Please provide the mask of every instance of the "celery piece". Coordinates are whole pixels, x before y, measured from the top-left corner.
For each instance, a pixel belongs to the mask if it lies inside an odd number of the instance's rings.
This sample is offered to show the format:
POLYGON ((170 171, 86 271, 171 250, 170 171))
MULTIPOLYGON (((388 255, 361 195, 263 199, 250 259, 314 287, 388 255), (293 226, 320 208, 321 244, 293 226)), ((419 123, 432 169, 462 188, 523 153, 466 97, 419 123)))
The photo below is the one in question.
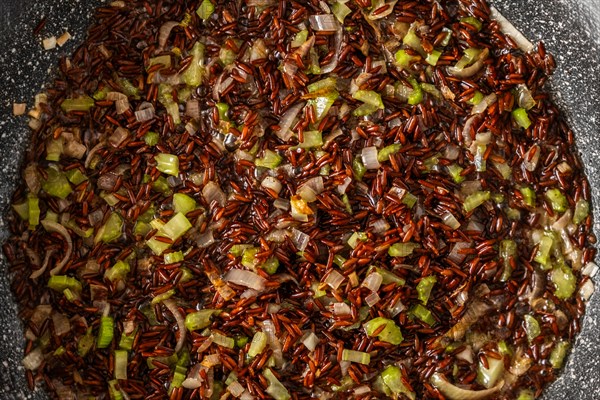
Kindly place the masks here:
POLYGON ((400 328, 395 324, 393 320, 388 319, 380 317, 377 317, 365 323, 363 326, 367 335, 370 336, 375 336, 374 333, 379 331, 376 336, 382 341, 395 345, 399 345, 403 341, 403 337, 400 328), (384 329, 380 330, 382 325, 386 325, 384 329))
POLYGON ((552 236, 546 234, 541 238, 534 260, 541 265, 542 269, 546 270, 551 267, 550 260, 550 256, 552 248, 554 245, 554 240, 552 236))
POLYGON ((308 85, 307 88, 309 92, 315 94, 328 93, 335 90, 337 83, 337 79, 333 77, 329 77, 324 79, 320 80, 308 85))
POLYGON ((176 292, 173 288, 157 295, 151 300, 151 304, 153 305, 161 303, 166 300, 170 299, 176 292))
POLYGON ((68 113, 74 111, 79 111, 86 112, 90 110, 95 104, 94 100, 90 97, 86 95, 71 99, 66 99, 61 103, 61 107, 64 112, 68 113))
POLYGON ((551 279, 555 287, 554 295, 557 297, 564 300, 571 298, 575 291, 577 283, 576 278, 571 268, 564 264, 561 263, 554 267, 550 274, 551 275, 551 279))
POLYGON ((320 148, 323 144, 322 133, 319 131, 305 131, 303 134, 303 141, 299 145, 299 147, 304 149, 313 148, 320 148))
POLYGON ((412 242, 405 243, 396 243, 390 246, 388 250, 388 255, 392 257, 406 257, 411 255, 415 249, 420 248, 420 245, 412 242))
POLYGON ((140 92, 139 88, 133 85, 128 79, 124 78, 118 78, 116 81, 118 85, 119 85, 121 89, 123 94, 136 100, 140 100, 140 92))
POLYGON ((89 351, 93 346, 94 342, 94 337, 92 331, 92 326, 86 329, 86 334, 82 336, 78 339, 77 346, 77 352, 82 358, 86 356, 89 351))
POLYGON ((535 207, 536 201, 536 197, 535 193, 533 189, 529 187, 523 187, 519 189, 523 197, 523 201, 527 206, 531 207, 535 207))
POLYGON ((590 205, 587 201, 583 199, 579 199, 575 205, 575 209, 573 215, 573 223, 578 225, 582 223, 588 217, 590 209, 590 205))
POLYGON ((229 110, 229 105, 226 103, 220 102, 216 104, 217 112, 218 110, 219 120, 222 121, 229 121, 229 119, 227 115, 229 110))
POLYGON ((126 350, 114 350, 114 378, 120 380, 126 380, 127 378, 128 355, 126 350))
POLYGON ((342 201, 345 206, 346 212, 351 215, 353 214, 353 210, 349 198, 347 194, 344 194, 342 197, 342 201))
POLYGON ((396 397, 403 395, 412 400, 416 400, 416 394, 408 389, 403 383, 402 374, 400 368, 394 365, 389 365, 381 372, 380 376, 384 383, 391 392, 388 396, 394 395, 396 397))
POLYGON ((159 176, 152 184, 152 188, 153 190, 162 194, 167 197, 171 194, 171 189, 169 185, 168 184, 167 179, 163 176, 159 176))
POLYGON ((159 153, 154 157, 157 164, 156 168, 161 172, 170 175, 175 176, 179 176, 179 158, 175 155, 164 153, 159 153))
POLYGON ((109 243, 115 241, 121 236, 123 227, 123 221, 119 214, 115 212, 112 212, 106 222, 98 231, 95 236, 94 240, 95 244, 101 241, 105 243, 109 243))
POLYGON ((254 247, 252 245, 246 244, 235 244, 229 249, 229 253, 236 257, 242 256, 242 255, 246 249, 254 247))
POLYGON ((478 19, 474 17, 470 16, 468 17, 464 17, 460 19, 460 22, 463 23, 470 25, 475 28, 477 32, 481 31, 482 27, 482 22, 478 19))
POLYGON ((212 324, 211 319, 213 315, 217 315, 221 312, 219 310, 209 309, 204 309, 199 311, 191 313, 186 315, 185 322, 186 328, 190 331, 194 331, 206 328, 212 324))
POLYGON ((262 269, 270 275, 272 275, 276 273, 279 266, 279 260, 276 256, 272 256, 259 266, 262 269))
POLYGON ((470 104, 474 106, 480 104, 484 97, 484 94, 478 90, 476 90, 472 98, 467 101, 470 104))
POLYGON ((541 333, 541 329, 539 323, 535 317, 531 315, 527 314, 523 316, 524 320, 524 326, 528 340, 531 344, 541 333))
POLYGON ((376 92, 369 90, 358 90, 353 94, 353 98, 360 101, 364 103, 383 110, 385 107, 382 100, 381 95, 376 92))
POLYGON ((260 252, 260 248, 255 247, 251 247, 244 250, 242 255, 241 264, 245 267, 250 269, 254 269, 258 264, 258 262, 256 258, 256 255, 260 252))
POLYGON ((57 140, 51 140, 47 142, 46 149, 46 160, 49 161, 55 161, 55 162, 59 161, 64 149, 63 142, 62 138, 57 140))
POLYGON ((363 232, 353 232, 353 233, 347 241, 347 244, 353 249, 357 247, 358 243, 359 240, 364 242, 368 239, 367 234, 363 232))
POLYGON ((211 335, 213 342, 214 343, 220 346, 232 349, 233 348, 235 347, 235 340, 232 338, 221 334, 217 332, 212 332, 211 335))
POLYGON ((186 233, 192 226, 188 219, 181 213, 177 213, 163 226, 160 232, 161 236, 165 236, 170 239, 174 241, 178 239, 186 233))
POLYGON ((405 49, 399 49, 395 54, 395 58, 397 65, 403 68, 403 69, 407 69, 410 68, 411 64, 419 60, 420 56, 413 56, 407 53, 405 49))
POLYGON ((396 144, 389 145, 380 150, 379 150, 377 158, 380 163, 383 162, 388 161, 391 155, 394 154, 398 153, 401 149, 402 148, 402 144, 398 143, 394 143, 396 144))
POLYGON ((464 169, 457 164, 451 164, 446 167, 450 176, 452 177, 453 181, 457 184, 463 183, 466 178, 463 176, 461 174, 464 169))
POLYGON ((210 18, 210 17, 214 12, 215 8, 213 4, 210 0, 204 0, 200 5, 196 12, 199 17, 204 21, 205 21, 210 18))
POLYGON ((535 400, 535 394, 533 391, 528 389, 523 389, 525 390, 521 390, 516 400, 535 400))
MULTIPOLYGON (((259 167, 263 167, 271 169, 275 169, 280 165, 284 158, 274 151, 267 149, 263 150, 263 158, 255 158, 255 165, 259 167)), ((306 131, 305 134, 306 136, 306 131)))
POLYGON ((291 47, 294 48, 300 47, 301 45, 305 43, 308 38, 308 31, 307 29, 303 29, 297 33, 291 43, 291 47))
POLYGON ((412 310, 412 314, 417 318, 422 321, 431 326, 435 324, 436 322, 435 317, 434 319, 433 315, 430 310, 420 304, 417 304, 412 310))
POLYGON ((352 166, 354 177, 357 181, 361 181, 367 170, 363 163, 362 162, 361 157, 355 157, 353 161, 352 166))
POLYGON ((128 335, 123 333, 121 336, 119 343, 119 348, 123 350, 131 351, 133 347, 133 343, 135 339, 137 331, 137 329, 135 329, 132 333, 128 335))
POLYGON ((510 261, 510 259, 517 256, 517 246, 515 241, 506 239, 501 241, 499 251, 499 255, 503 260, 503 264, 504 268, 503 273, 501 277, 501 281, 505 282, 509 280, 512 273, 512 267, 510 261))
POLYGON ((558 369, 562 368, 565 359, 569 349, 571 347, 569 341, 561 340, 556 343, 554 348, 551 353, 549 359, 550 363, 554 369, 558 369))
POLYGON ((261 374, 268 380, 269 384, 265 392, 270 395, 275 400, 287 400, 292 399, 288 391, 285 387, 276 377, 272 372, 270 368, 265 368, 261 374))
POLYGON ((145 237, 152 229, 150 225, 147 223, 138 220, 135 224, 134 229, 134 235, 139 236, 145 237))
POLYGON ((197 205, 196 201, 188 195, 181 193, 175 193, 173 196, 173 208, 176 213, 180 213, 184 214, 184 215, 193 210, 196 209, 197 205))
POLYGON ((398 276, 394 273, 385 269, 377 267, 376 266, 375 271, 381 275, 383 279, 382 281, 383 285, 387 285, 391 283, 395 283, 396 285, 403 286, 405 283, 405 279, 402 278, 398 276))
POLYGON ((348 361, 365 365, 370 365, 370 353, 359 351, 344 349, 342 352, 342 361, 348 361))
POLYGON ((149 131, 143 137, 144 142, 149 146, 155 146, 159 141, 160 136, 157 132, 149 131))
POLYGON ((323 96, 319 96, 314 99, 310 99, 307 104, 314 107, 316 117, 317 121, 321 121, 328 113, 332 106, 339 96, 339 94, 337 91, 333 91, 323 96))
POLYGON ((333 263, 337 265, 339 268, 343 268, 343 264, 348 260, 342 256, 338 254, 336 254, 333 258, 333 263))
POLYGON ((529 117, 526 109, 522 108, 516 108, 512 113, 513 118, 517 124, 521 127, 525 129, 528 129, 531 125, 532 123, 529 117))
POLYGON ((130 271, 130 265, 126 262, 122 260, 119 260, 110 268, 105 271, 104 278, 110 280, 108 281, 114 282, 118 280, 124 280, 130 271))
POLYGON ((258 330, 254 335, 248 352, 248 356, 252 358, 262 353, 265 348, 267 344, 267 334, 258 330))
POLYGON ((99 101, 105 100, 107 95, 111 90, 112 89, 108 86, 104 86, 102 89, 98 89, 92 96, 94 100, 99 101))
POLYGON ((427 305, 432 290, 437 280, 436 276, 432 275, 421 279, 417 285, 416 289, 418 294, 418 299, 424 304, 422 305, 427 305))
POLYGON ((412 76, 408 78, 408 80, 411 85, 413 90, 412 92, 408 97, 408 104, 412 105, 416 105, 422 102, 423 98, 423 91, 421 86, 417 80, 413 77, 412 76))
POLYGON ((79 169, 75 168, 75 169, 68 170, 65 174, 68 180, 75 185, 78 185, 88 180, 88 177, 83 174, 79 169))
POLYGON ((183 252, 179 251, 175 251, 177 252, 173 252, 165 254, 164 254, 163 258, 165 264, 171 264, 180 262, 184 260, 183 252))
MULTIPOLYGON (((16 204, 12 204, 13 209, 22 220, 28 221, 29 219, 29 204, 30 200, 28 198, 28 200, 21 203, 16 204)), ((39 222, 39 217, 38 215, 38 220, 36 224, 35 223, 36 226, 39 222)), ((35 201, 36 200, 38 199, 34 197, 35 201)), ((31 222, 30 225, 31 227, 31 222)))
POLYGON ((478 191, 468 196, 465 200, 463 206, 466 213, 470 212, 483 204, 491 198, 491 193, 488 191, 478 191))
POLYGON ((32 194, 28 194, 27 206, 28 210, 28 218, 29 229, 33 229, 39 224, 40 220, 40 214, 39 199, 32 194))
POLYGON ((474 48, 468 48, 466 49, 465 49, 463 57, 458 61, 454 68, 458 70, 462 70, 475 62, 481 53, 481 50, 474 48))
POLYGON ((109 392, 110 400, 124 400, 124 398, 123 394, 119 388, 118 387, 118 382, 116 379, 108 382, 109 388, 109 392))
POLYGON ((60 198, 65 200, 72 191, 70 184, 64 173, 54 166, 50 166, 50 167, 46 169, 47 179, 42 182, 42 188, 45 192, 51 196, 60 198))
POLYGON ((413 208, 416 203, 417 203, 418 199, 417 197, 409 192, 406 192, 402 198, 402 200, 401 202, 410 208, 413 208))
POLYGON ((75 278, 64 275, 52 275, 49 279, 47 284, 48 288, 58 292, 62 292, 66 289, 69 289, 77 293, 81 293, 82 289, 82 284, 75 278))
POLYGON ((568 201, 564 194, 557 188, 548 190, 545 194, 545 197, 549 200, 552 208, 556 212, 565 212, 569 206, 568 201))
POLYGON ((180 280, 181 283, 184 283, 188 282, 194 278, 194 276, 191 270, 185 267, 181 267, 180 269, 182 273, 180 280))
POLYGON ((222 47, 219 53, 219 59, 222 65, 226 67, 232 64, 233 64, 236 59, 237 55, 231 49, 224 46, 225 47, 222 47))
POLYGON ((353 111, 353 115, 357 117, 366 116, 370 115, 378 110, 378 107, 375 106, 370 104, 364 103, 357 108, 353 111))
POLYGON ((100 320, 100 326, 98 334, 97 343, 97 348, 107 348, 113 340, 114 332, 114 321, 112 317, 108 316, 103 316, 100 320))
POLYGON ((428 54, 425 61, 430 65, 432 66, 436 66, 442 54, 442 52, 438 50, 433 50, 432 53, 428 54))
POLYGON ((424 53, 420 38, 415 33, 414 29, 410 29, 404 37, 403 40, 403 44, 404 44, 409 47, 423 55, 424 53))
POLYGON ((331 10, 341 24, 345 23, 344 22, 344 19, 351 13, 351 9, 343 2, 337 1, 331 6, 331 10))

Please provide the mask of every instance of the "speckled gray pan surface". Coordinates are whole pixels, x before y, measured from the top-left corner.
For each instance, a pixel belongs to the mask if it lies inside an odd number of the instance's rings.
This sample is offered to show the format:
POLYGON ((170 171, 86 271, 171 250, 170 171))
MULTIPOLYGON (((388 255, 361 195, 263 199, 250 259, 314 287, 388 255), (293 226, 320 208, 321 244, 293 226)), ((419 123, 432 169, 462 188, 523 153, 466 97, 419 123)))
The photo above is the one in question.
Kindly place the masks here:
MULTIPOLYGON (((0 0, 0 212, 6 210, 15 184, 22 153, 27 144, 28 132, 25 119, 11 116, 13 101, 32 103, 33 96, 48 82, 59 57, 70 53, 81 42, 93 8, 102 2, 98 0, 0 0), (45 16, 48 21, 40 37, 56 36, 67 30, 74 36, 63 48, 46 52, 42 50, 39 37, 32 36, 33 27, 45 16)), ((497 0, 492 3, 534 42, 542 40, 556 57, 558 68, 551 82, 551 88, 559 105, 565 111, 576 134, 577 142, 593 188, 595 210, 600 209, 600 74, 600 0, 497 0)), ((573 399, 584 400, 600 400, 600 296, 597 292, 591 299, 582 329, 568 363, 559 380, 546 391, 545 400, 573 399)), ((0 255, 0 400, 6 400, 30 398, 36 400, 47 399, 40 391, 32 394, 26 388, 21 365, 23 339, 9 284, 5 259, 0 255)), ((7 236, 6 227, 0 219, 0 241, 7 236)), ((600 233, 600 218, 596 217, 595 233, 600 233)))

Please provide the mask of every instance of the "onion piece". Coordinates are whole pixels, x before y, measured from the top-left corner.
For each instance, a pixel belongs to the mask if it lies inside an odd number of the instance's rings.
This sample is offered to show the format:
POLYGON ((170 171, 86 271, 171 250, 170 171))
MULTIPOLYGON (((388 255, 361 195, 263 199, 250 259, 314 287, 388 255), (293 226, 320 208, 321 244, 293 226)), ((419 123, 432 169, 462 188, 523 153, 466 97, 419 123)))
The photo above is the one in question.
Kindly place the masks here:
POLYGON ((366 147, 362 149, 361 155, 364 166, 369 170, 380 169, 380 164, 378 160, 378 149, 374 146, 366 147))
POLYGON ((372 21, 386 17, 392 13, 397 2, 397 0, 386 3, 385 3, 378 7, 377 8, 373 7, 373 10, 365 17, 369 20, 373 20, 372 21), (389 6, 383 11, 377 12, 381 9, 385 6, 389 6))
POLYGON ((462 263, 465 259, 467 255, 461 251, 465 249, 471 248, 471 243, 469 242, 458 242, 456 243, 455 243, 447 258, 451 261, 457 264, 458 264, 462 263))
POLYGON ((498 23, 501 32, 513 39, 517 45, 522 51, 527 53, 532 51, 534 49, 534 45, 518 30, 494 7, 490 5, 490 18, 498 23))
POLYGON ((362 286, 372 291, 373 292, 377 292, 381 286, 381 285, 383 281, 383 277, 380 273, 376 272, 372 272, 364 279, 361 285, 362 286))
POLYGON ((381 298, 380 297, 376 292, 374 292, 370 294, 365 298, 365 303, 370 307, 372 307, 379 302, 381 298))
POLYGON ((26 355, 23 359, 22 363, 25 369, 33 371, 38 369, 41 365, 44 359, 41 347, 37 347, 26 355))
POLYGON ((42 275, 45 271, 46 270, 49 263, 49 261, 55 250, 53 249, 49 249, 46 253, 41 267, 33 272, 32 273, 29 278, 31 279, 35 279, 42 275))
POLYGON ((283 187, 282 183, 276 178, 274 177, 269 176, 265 177, 261 183, 261 186, 267 189, 271 190, 278 195, 281 191, 283 187))
POLYGON ((460 341, 464 336, 469 328, 483 316, 492 309, 489 305, 480 300, 475 300, 468 306, 466 311, 459 321, 447 332, 441 337, 453 341, 460 341))
POLYGON ((283 357, 282 346, 280 341, 276 335, 276 330, 272 320, 268 319, 263 321, 262 327, 262 331, 267 335, 267 340, 270 348, 272 349, 273 353, 272 355, 274 359, 276 367, 280 369, 283 364, 283 357))
POLYGON ((593 278, 597 273, 599 268, 598 267, 594 262, 588 262, 585 266, 581 272, 583 276, 588 276, 593 278))
POLYGON ((337 316, 349 315, 353 312, 352 311, 349 305, 345 303, 341 302, 337 302, 332 305, 333 314, 337 316))
POLYGON ((275 133, 280 139, 284 141, 288 141, 292 137, 293 133, 291 130, 292 125, 300 111, 305 107, 305 103, 297 103, 291 107, 284 113, 279 122, 279 130, 275 133))
POLYGON ((489 49, 485 47, 481 52, 477 59, 473 64, 468 67, 462 69, 452 66, 447 68, 447 71, 449 74, 459 78, 469 78, 476 74, 483 68, 485 60, 489 57, 489 49))
POLYGON ((303 252, 306 248, 310 240, 310 236, 303 232, 294 228, 293 227, 291 231, 292 235, 292 241, 297 249, 299 250, 297 251, 303 252))
POLYGON ((338 65, 343 45, 343 30, 342 25, 337 22, 336 19, 337 27, 336 33, 334 39, 334 46, 335 52, 333 57, 330 63, 326 65, 321 67, 321 73, 326 74, 331 73, 338 65))
POLYGON ((260 292, 264 291, 265 287, 266 279, 255 273, 254 272, 241 269, 232 269, 225 275, 224 279, 225 281, 250 288, 260 292))
POLYGON ((327 284, 328 285, 333 289, 335 290, 341 285, 344 280, 344 276, 335 270, 332 270, 327 276, 324 280, 323 283, 327 284))
POLYGON ((102 142, 101 142, 97 144, 88 152, 84 165, 87 168, 91 167, 90 166, 90 164, 96 152, 106 145, 102 142))
POLYGON ((301 339, 301 341, 307 349, 311 352, 315 350, 319 342, 319 339, 317 335, 313 332, 307 332, 301 339))
POLYGON ((214 201, 221 207, 224 207, 226 203, 226 195, 222 190, 214 181, 210 181, 204 186, 202 190, 202 194, 204 198, 209 205, 214 201))
POLYGON ((483 98, 477 105, 473 106, 473 107, 471 111, 471 115, 484 113, 483 112, 489 107, 494 104, 497 100, 498 99, 496 94, 495 93, 491 93, 483 98))
POLYGON ((309 22, 312 29, 316 31, 337 31, 339 24, 336 17, 332 14, 322 14, 320 15, 313 15, 309 16, 309 22))
POLYGON ((24 178, 27 186, 29 190, 32 194, 37 195, 41 188, 41 177, 37 169, 37 164, 29 164, 24 171, 24 178))
POLYGON ((71 330, 70 320, 63 314, 58 312, 52 313, 52 319, 54 330, 55 335, 59 337, 67 333, 71 330))
POLYGON ((441 217, 444 224, 454 230, 458 229, 461 225, 460 223, 453 214, 449 212, 445 212, 441 217))
POLYGON ((54 275, 58 273, 66 265, 70 258, 73 250, 73 244, 71 236, 65 227, 56 222, 45 219, 40 222, 48 232, 52 232, 60 234, 64 238, 67 243, 67 249, 60 263, 54 268, 50 271, 50 275, 54 275))
POLYGON ((140 122, 145 122, 153 119, 155 115, 155 111, 154 107, 151 103, 147 102, 144 102, 138 107, 138 111, 135 112, 135 116, 137 121, 140 122))
POLYGON ((504 384, 504 381, 500 381, 493 387, 489 389, 476 391, 464 389, 458 387, 448 382, 442 374, 438 373, 434 373, 430 380, 431 384, 435 387, 445 396, 450 400, 480 400, 489 398, 500 390, 504 384))
POLYGON ((352 180, 350 177, 346 176, 346 177, 341 185, 338 185, 337 189, 339 194, 345 194, 346 191, 350 184, 351 184, 352 180))
POLYGON ((180 24, 178 23, 180 22, 172 21, 167 21, 160 27, 158 41, 159 46, 158 47, 158 52, 160 52, 164 50, 167 41, 172 29, 180 24))
POLYGON ((167 309, 171 312, 176 320, 179 332, 179 337, 175 349, 175 353, 178 353, 182 348, 185 342, 187 333, 187 329, 185 326, 185 318, 179 310, 174 300, 172 299, 167 299, 163 301, 163 303, 167 309))

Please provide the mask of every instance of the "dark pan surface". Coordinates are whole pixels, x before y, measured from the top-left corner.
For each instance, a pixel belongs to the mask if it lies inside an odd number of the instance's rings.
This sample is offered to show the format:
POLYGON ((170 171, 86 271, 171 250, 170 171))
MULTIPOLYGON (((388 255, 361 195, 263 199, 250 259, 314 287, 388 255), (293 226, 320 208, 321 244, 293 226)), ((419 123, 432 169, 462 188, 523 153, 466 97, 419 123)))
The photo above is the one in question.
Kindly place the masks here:
MULTIPOLYGON (((98 0, 0 0, 0 208, 2 212, 7 209, 15 184, 22 153, 27 144, 29 134, 24 117, 12 117, 12 105, 13 101, 32 103, 33 96, 49 81, 49 73, 61 55, 69 55, 82 40, 93 7, 102 3, 98 0), (43 51, 40 38, 63 33, 66 29, 74 36, 63 48, 48 51, 43 51), (44 15, 48 18, 40 37, 34 37, 32 31, 44 15)), ((549 51, 555 55, 558 66, 550 86, 556 100, 566 114, 574 131, 593 191, 596 220, 595 233, 600 234, 600 148, 600 0, 494 0, 493 4, 533 42, 543 40, 549 51)), ((592 297, 578 337, 566 368, 544 396, 545 400, 573 399, 584 400, 600 400, 600 296, 596 292, 592 297)), ((25 399, 41 400, 48 398, 40 391, 32 394, 27 390, 21 363, 23 343, 22 330, 9 286, 6 263, 2 254, 0 258, 0 400, 25 399)), ((0 220, 0 240, 4 240, 8 235, 4 221, 0 220)))

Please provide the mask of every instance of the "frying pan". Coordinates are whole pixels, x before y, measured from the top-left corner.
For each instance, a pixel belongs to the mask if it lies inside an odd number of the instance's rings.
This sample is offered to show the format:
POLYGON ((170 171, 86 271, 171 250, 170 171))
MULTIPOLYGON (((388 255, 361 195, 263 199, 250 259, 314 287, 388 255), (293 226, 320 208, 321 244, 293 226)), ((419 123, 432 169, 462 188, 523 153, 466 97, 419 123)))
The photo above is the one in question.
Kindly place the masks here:
MULTIPOLYGON (((49 71, 56 65, 60 56, 70 54, 82 41, 93 9, 104 2, 100 0, 0 0, 0 210, 7 211, 17 180, 19 167, 29 134, 25 118, 12 116, 12 102, 31 102, 33 98, 51 78, 49 71), (40 38, 61 34, 66 30, 73 36, 62 48, 44 52, 40 38), (45 16, 47 22, 38 36, 33 36, 33 30, 45 16)), ((600 0, 491 0, 493 5, 533 42, 543 40, 548 50, 555 55, 558 67, 548 86, 555 100, 565 113, 574 132, 592 189, 596 222, 594 232, 600 236, 600 144, 598 138, 600 131, 600 0)), ((582 327, 566 366, 559 379, 544 393, 543 400, 569 399, 600 400, 600 295, 596 292, 590 299, 582 327)), ((24 341, 14 299, 10 291, 6 260, 0 255, 0 400, 25 399, 40 400, 48 398, 40 389, 33 394, 27 390, 21 363, 24 341)), ((4 241, 8 235, 6 223, 0 218, 0 241, 4 241)))

